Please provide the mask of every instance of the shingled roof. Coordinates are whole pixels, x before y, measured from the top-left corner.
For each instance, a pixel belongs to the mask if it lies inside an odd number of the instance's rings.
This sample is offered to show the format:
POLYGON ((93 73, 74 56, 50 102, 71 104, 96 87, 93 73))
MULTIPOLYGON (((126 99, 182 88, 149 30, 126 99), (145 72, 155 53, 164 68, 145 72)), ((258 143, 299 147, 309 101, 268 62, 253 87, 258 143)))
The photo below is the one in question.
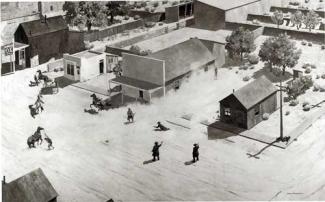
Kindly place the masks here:
POLYGON ((58 196, 57 192, 56 192, 51 184, 40 168, 39 168, 9 183, 4 184, 2 188, 3 201, 10 202, 21 202, 25 201, 36 202, 46 202, 50 201, 58 196))
POLYGON ((196 1, 215 7, 224 10, 229 10, 246 5, 252 3, 260 1, 261 0, 198 0, 196 1))
POLYGON ((269 96, 276 92, 277 92, 277 88, 273 85, 271 81, 266 78, 265 76, 260 77, 254 81, 246 85, 233 93, 233 94, 238 100, 247 110, 254 106, 269 96))
POLYGON ((55 32, 61 30, 68 29, 68 27, 65 21, 62 16, 54 16, 56 17, 51 17, 46 19, 40 20, 42 19, 26 22, 20 24, 24 30, 27 36, 30 37, 41 35, 43 34, 55 32))
POLYGON ((166 75, 165 80, 167 82, 177 77, 187 73, 200 67, 214 60, 216 60, 206 46, 197 38, 193 38, 183 42, 149 55, 147 56, 154 58, 165 61, 165 67, 166 75))

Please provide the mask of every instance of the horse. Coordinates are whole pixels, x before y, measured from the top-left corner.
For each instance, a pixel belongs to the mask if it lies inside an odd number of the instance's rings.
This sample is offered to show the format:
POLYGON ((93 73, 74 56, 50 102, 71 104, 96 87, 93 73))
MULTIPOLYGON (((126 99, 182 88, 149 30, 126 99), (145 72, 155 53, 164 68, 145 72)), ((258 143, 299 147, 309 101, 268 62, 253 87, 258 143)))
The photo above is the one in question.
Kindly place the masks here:
POLYGON ((93 93, 93 94, 89 96, 93 98, 92 104, 90 104, 90 109, 92 106, 96 106, 95 107, 100 109, 101 111, 104 107, 104 104, 103 104, 101 99, 96 96, 97 95, 93 93))
POLYGON ((29 148, 33 148, 34 147, 35 149, 35 143, 36 141, 38 145, 41 144, 42 144, 43 140, 41 134, 37 132, 36 133, 28 137, 27 142, 27 144, 29 148), (40 144, 39 142, 40 140, 40 144))
POLYGON ((38 73, 38 80, 43 80, 45 85, 47 85, 48 82, 52 82, 52 81, 47 75, 41 74, 43 73, 39 70, 37 71, 38 73))

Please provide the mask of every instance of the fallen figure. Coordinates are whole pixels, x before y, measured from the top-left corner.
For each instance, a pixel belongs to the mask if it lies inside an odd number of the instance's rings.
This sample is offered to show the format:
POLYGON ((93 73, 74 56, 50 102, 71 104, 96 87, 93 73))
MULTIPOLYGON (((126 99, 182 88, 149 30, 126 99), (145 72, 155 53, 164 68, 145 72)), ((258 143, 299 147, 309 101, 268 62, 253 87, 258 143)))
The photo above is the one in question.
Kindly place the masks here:
POLYGON ((157 124, 157 126, 154 126, 155 128, 161 131, 164 131, 171 130, 163 125, 158 121, 157 124))
POLYGON ((95 109, 92 108, 88 109, 84 109, 85 114, 86 113, 92 114, 95 115, 93 114, 98 114, 98 111, 95 109))

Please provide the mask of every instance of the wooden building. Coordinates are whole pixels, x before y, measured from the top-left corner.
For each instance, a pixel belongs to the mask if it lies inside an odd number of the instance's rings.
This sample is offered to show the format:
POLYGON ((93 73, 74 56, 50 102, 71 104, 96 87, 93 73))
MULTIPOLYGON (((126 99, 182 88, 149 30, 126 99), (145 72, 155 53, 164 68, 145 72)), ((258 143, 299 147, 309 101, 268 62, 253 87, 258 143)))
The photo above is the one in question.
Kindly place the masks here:
POLYGON ((68 27, 65 21, 62 16, 59 16, 48 18, 45 15, 42 19, 26 22, 21 23, 18 27, 14 35, 15 41, 21 43, 30 45, 25 51, 26 61, 26 67, 33 67, 46 62, 52 58, 61 58, 66 49, 68 42, 68 27))
POLYGON ((122 86, 122 95, 149 102, 152 97, 157 97, 164 96, 168 90, 180 88, 183 79, 188 77, 193 72, 202 69, 203 71, 210 67, 215 69, 215 61, 216 59, 206 46, 197 38, 193 38, 183 42, 145 56, 134 55, 134 54, 123 53, 122 72, 122 76, 111 80, 111 82, 122 86))
POLYGON ((2 183, 2 201, 5 202, 56 202, 58 195, 57 193, 41 169, 39 168, 9 183, 5 183, 5 177, 2 183))
POLYGON ((237 126, 241 128, 250 129, 263 120, 262 118, 265 113, 271 114, 272 112, 276 111, 277 107, 277 89, 265 76, 261 76, 261 77, 241 88, 220 101, 220 121, 237 126))

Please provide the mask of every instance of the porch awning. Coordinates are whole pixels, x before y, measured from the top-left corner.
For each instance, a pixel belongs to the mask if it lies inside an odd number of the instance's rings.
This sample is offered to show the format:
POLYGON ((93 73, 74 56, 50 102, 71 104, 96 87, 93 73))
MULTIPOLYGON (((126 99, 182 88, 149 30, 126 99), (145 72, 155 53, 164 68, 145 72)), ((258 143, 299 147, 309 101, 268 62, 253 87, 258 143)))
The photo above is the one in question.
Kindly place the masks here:
POLYGON ((162 88, 162 86, 152 83, 145 81, 140 80, 128 77, 122 76, 118 77, 117 77, 111 80, 110 81, 117 84, 124 85, 129 87, 134 88, 145 91, 150 91, 155 90, 161 88, 162 88))
POLYGON ((29 46, 28 44, 18 43, 20 42, 14 42, 14 49, 16 50, 20 50, 25 48, 29 46))

